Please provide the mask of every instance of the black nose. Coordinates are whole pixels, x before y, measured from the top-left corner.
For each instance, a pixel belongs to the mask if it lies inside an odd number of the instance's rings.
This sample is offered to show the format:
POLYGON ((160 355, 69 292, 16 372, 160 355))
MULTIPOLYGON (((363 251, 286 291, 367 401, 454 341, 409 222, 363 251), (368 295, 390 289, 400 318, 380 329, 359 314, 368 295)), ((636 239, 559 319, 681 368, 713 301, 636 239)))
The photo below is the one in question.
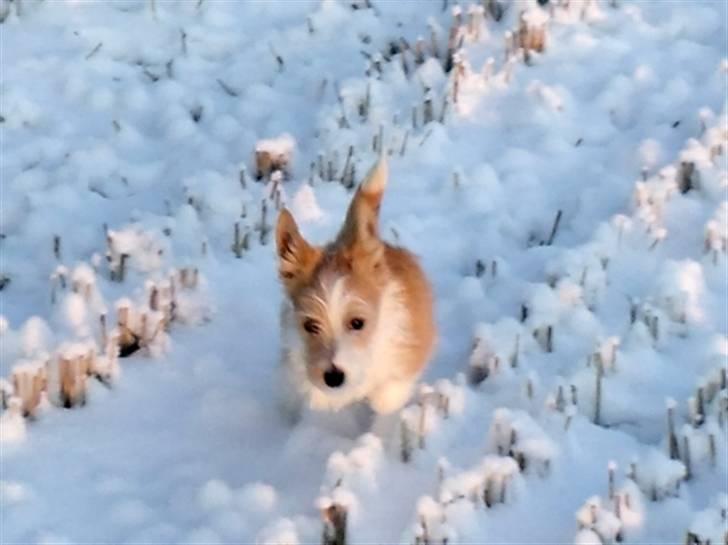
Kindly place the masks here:
POLYGON ((334 388, 338 388, 344 383, 345 379, 345 375, 343 371, 333 365, 332 367, 324 372, 323 376, 325 384, 329 387, 334 388))

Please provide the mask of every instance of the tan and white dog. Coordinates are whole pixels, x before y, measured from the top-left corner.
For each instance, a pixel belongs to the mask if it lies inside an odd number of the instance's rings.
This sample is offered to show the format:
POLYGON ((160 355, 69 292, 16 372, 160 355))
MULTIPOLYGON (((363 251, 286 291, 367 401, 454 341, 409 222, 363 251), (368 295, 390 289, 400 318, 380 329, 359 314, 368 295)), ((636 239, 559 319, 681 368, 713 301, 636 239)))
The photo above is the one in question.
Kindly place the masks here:
POLYGON ((393 414, 409 400, 414 385, 430 359, 436 340, 431 287, 415 256, 406 250, 390 245, 379 238, 379 210, 388 175, 386 162, 383 157, 376 163, 354 195, 341 230, 334 241, 324 246, 312 245, 303 238, 291 213, 284 208, 279 215, 276 234, 279 273, 286 294, 281 314, 283 391, 285 408, 294 419, 298 417, 302 408, 335 411, 356 402, 366 401, 377 415, 393 414))

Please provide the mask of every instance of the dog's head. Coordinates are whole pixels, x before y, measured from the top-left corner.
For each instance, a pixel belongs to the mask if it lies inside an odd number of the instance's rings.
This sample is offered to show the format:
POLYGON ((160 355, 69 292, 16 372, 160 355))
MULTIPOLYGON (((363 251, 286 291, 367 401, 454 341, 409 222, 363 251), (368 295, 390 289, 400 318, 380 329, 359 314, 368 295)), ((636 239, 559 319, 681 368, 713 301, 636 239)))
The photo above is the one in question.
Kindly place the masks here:
POLYGON ((285 209, 280 213, 276 233, 279 274, 294 311, 297 329, 302 342, 307 374, 311 383, 331 396, 346 396, 359 389, 367 379, 367 371, 371 366, 377 337, 383 334, 382 328, 377 327, 381 320, 380 309, 390 275, 385 258, 385 245, 379 237, 378 221, 380 205, 387 180, 387 165, 381 158, 357 190, 351 202, 343 225, 336 239, 328 245, 316 246, 309 243, 302 237, 292 215, 285 209))

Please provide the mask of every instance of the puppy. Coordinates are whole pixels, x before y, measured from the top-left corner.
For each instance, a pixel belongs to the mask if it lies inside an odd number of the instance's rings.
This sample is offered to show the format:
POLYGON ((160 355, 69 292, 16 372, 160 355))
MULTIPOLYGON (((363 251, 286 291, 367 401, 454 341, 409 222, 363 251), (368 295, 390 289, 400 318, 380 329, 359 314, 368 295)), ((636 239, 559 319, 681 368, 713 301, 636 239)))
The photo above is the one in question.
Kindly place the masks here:
POLYGON ((376 163, 355 193, 338 236, 325 246, 312 245, 303 238, 292 215, 284 208, 279 215, 276 230, 276 242, 279 274, 285 293, 281 313, 283 402, 289 416, 295 421, 304 407, 324 411, 336 411, 353 403, 365 401, 377 415, 393 414, 408 401, 415 383, 428 363, 436 343, 436 329, 433 317, 433 299, 430 285, 416 258, 407 250, 390 245, 380 238, 378 224, 380 206, 388 175, 386 162, 383 157, 376 163))

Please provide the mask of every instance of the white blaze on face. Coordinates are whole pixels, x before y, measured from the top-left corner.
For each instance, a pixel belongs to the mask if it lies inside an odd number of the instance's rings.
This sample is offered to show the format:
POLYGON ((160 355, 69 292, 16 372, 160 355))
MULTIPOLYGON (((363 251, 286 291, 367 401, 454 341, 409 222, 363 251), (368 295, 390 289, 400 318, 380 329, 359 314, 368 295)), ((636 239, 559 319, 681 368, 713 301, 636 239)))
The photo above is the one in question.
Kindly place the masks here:
MULTIPOLYGON (((345 277, 338 277, 324 286, 327 316, 332 333, 332 340, 334 347, 333 364, 345 373, 345 382, 340 388, 331 390, 337 390, 342 394, 360 389, 366 381, 366 369, 371 366, 371 348, 370 344, 362 345, 356 342, 357 332, 349 329, 347 321, 352 317, 351 308, 367 308, 371 305, 348 290, 345 277)), ((372 325, 365 322, 365 327, 372 325)), ((338 392, 332 391, 332 395, 338 392)), ((367 315, 372 311, 368 310, 367 315)))
POLYGON ((409 331, 410 317, 403 300, 402 288, 398 283, 390 281, 383 288, 378 301, 367 301, 351 291, 346 276, 333 275, 320 280, 319 295, 314 297, 326 322, 328 339, 333 347, 332 361, 309 361, 301 337, 303 333, 290 308, 287 339, 289 371, 293 389, 299 391, 306 397, 311 408, 318 409, 336 410, 353 402, 368 398, 383 409, 393 404, 392 394, 399 398, 410 389, 409 375, 402 370, 401 362, 411 344, 409 331), (331 363, 345 373, 345 381, 339 388, 329 388, 323 384, 310 382, 306 368, 312 366, 318 367, 318 373, 329 367, 331 363), (365 330, 355 331, 348 328, 348 322, 354 317, 365 318, 365 330))
POLYGON ((374 303, 365 301, 349 291, 344 277, 338 277, 331 282, 326 290, 327 315, 331 325, 335 347, 333 364, 347 374, 345 384, 340 388, 330 390, 331 395, 356 396, 361 397, 369 395, 372 388, 377 388, 389 381, 402 379, 397 372, 403 349, 407 346, 409 325, 409 317, 402 300, 401 287, 391 281, 382 292, 377 315, 374 303), (369 329, 366 344, 356 337, 362 333, 349 329, 348 321, 357 314, 356 309, 361 309, 361 317, 366 319, 365 327, 375 329, 369 329))

